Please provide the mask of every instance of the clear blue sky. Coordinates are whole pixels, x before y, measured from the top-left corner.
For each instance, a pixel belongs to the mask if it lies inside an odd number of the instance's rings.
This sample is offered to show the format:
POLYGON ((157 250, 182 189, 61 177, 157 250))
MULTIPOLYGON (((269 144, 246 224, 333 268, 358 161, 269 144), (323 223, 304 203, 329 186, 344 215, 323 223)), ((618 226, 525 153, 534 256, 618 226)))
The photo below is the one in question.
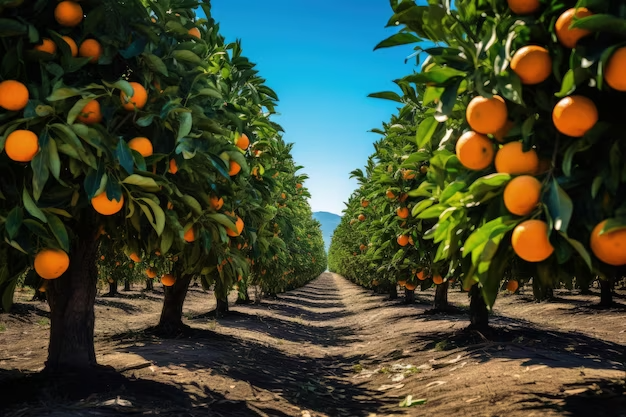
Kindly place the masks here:
POLYGON ((313 211, 327 211, 340 214, 349 196, 356 187, 356 182, 349 179, 349 171, 362 167, 373 150, 372 144, 380 136, 367 131, 386 122, 395 111, 397 103, 366 97, 370 93, 395 89, 392 80, 409 74, 414 68, 414 60, 404 65, 404 60, 412 51, 411 46, 372 51, 375 45, 396 31, 392 28, 384 28, 392 13, 388 0, 212 0, 212 16, 220 25, 221 32, 229 42, 241 38, 244 53, 257 67, 268 86, 276 91, 280 99, 275 120, 285 128, 285 141, 295 143, 293 154, 296 163, 305 167, 303 171, 311 177, 305 184, 312 194, 311 204, 313 211))

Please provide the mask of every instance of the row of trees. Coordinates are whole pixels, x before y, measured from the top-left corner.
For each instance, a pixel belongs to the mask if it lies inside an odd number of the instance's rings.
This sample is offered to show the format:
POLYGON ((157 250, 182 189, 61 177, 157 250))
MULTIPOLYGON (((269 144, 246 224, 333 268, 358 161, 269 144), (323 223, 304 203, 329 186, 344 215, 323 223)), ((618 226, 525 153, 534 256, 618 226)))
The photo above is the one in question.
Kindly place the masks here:
POLYGON ((210 4, 184 0, 104 0, 100 2, 32 2, 7 4, 0 17, 0 109, 0 142, 4 150, 0 158, 0 202, 3 266, 0 278, 4 309, 10 306, 18 276, 31 266, 42 279, 51 311, 51 329, 47 370, 93 369, 96 364, 93 340, 96 287, 99 276, 119 280, 121 265, 147 276, 160 277, 167 290, 158 330, 164 334, 183 332, 182 307, 191 280, 195 277, 214 289, 220 313, 227 311, 227 293, 237 284, 243 297, 249 285, 259 285, 268 295, 305 283, 325 270, 326 262, 319 224, 312 219, 303 176, 291 158, 291 146, 282 141, 282 128, 270 119, 278 99, 243 53, 239 42, 226 43, 210 14, 210 4), (195 16, 199 7, 205 18, 195 16))
POLYGON ((335 232, 329 256, 330 268, 361 284, 385 286, 394 292, 397 282, 410 290, 437 286, 435 307, 446 308, 448 284, 457 280, 470 295, 471 324, 479 328, 487 327, 488 313, 501 289, 515 290, 520 282, 532 280, 535 297, 540 300, 550 297, 552 289, 562 284, 587 289, 593 280, 600 279, 603 304, 610 305, 612 284, 626 273, 626 166, 623 162, 626 143, 623 139, 626 81, 624 70, 626 33, 620 4, 599 0, 557 1, 515 0, 489 2, 472 0, 451 2, 434 0, 420 6, 412 0, 392 0, 393 15, 388 26, 400 26, 401 31, 380 43, 377 48, 416 43, 414 59, 423 60, 420 71, 395 81, 402 94, 390 91, 370 95, 402 104, 397 113, 376 132, 382 135, 365 169, 352 172, 361 185, 350 198, 341 224, 335 232))

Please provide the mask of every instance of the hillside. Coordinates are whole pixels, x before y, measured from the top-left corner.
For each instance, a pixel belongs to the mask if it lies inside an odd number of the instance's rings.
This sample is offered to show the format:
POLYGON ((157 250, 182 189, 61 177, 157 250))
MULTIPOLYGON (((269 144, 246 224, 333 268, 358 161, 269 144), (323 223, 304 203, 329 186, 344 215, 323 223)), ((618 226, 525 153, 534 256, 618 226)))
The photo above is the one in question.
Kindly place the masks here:
POLYGON ((333 213, 320 211, 320 212, 313 212, 313 218, 317 220, 321 223, 321 228, 325 244, 326 251, 329 249, 333 233, 335 229, 339 224, 341 220, 341 216, 333 213))

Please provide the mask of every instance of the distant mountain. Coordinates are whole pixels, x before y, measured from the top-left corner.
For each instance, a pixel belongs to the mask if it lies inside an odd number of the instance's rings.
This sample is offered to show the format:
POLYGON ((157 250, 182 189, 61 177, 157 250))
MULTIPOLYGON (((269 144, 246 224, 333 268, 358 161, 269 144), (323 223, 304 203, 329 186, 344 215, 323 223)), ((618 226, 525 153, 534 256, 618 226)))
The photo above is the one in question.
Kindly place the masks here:
POLYGON ((333 233, 335 229, 339 224, 341 220, 341 216, 332 213, 320 211, 320 212, 313 212, 313 218, 317 220, 321 223, 321 228, 324 239, 326 251, 329 249, 333 233))

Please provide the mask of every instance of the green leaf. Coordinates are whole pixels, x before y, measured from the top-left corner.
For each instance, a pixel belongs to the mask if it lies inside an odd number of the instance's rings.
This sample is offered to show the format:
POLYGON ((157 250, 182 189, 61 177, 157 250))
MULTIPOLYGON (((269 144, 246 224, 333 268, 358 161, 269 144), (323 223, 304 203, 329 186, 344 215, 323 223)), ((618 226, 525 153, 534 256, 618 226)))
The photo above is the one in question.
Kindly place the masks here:
POLYGON ((188 50, 176 50, 171 53, 176 60, 198 65, 202 65, 203 61, 198 55, 188 50))
POLYGON ((561 98, 565 97, 571 94, 575 91, 577 87, 591 78, 591 76, 587 68, 577 67, 573 69, 569 69, 563 78, 561 86, 561 90, 555 94, 556 97, 561 98))
POLYGON ((140 207, 157 233, 158 237, 162 234, 165 227, 165 214, 161 208, 157 203, 152 200, 148 198, 140 198, 136 201, 141 201, 146 203, 148 205, 139 204, 140 207), (149 208, 153 210, 154 216, 150 213, 149 208))
POLYGON ((33 177, 32 181, 33 187, 33 196, 36 202, 40 198, 46 183, 49 177, 48 160, 49 160, 48 149, 48 144, 50 140, 48 133, 45 131, 40 135, 39 140, 40 150, 34 157, 31 162, 31 166, 33 173, 33 177))
MULTIPOLYGON (((18 283, 18 279, 13 279, 4 289, 2 296, 2 307, 5 312, 9 311, 11 309, 13 302, 13 298, 16 287, 18 283)), ((0 27, 1 29, 3 23, 0 21, 0 27)), ((6 19, 0 19, 1 21, 6 19)))
POLYGON ((49 101, 55 101, 64 100, 71 97, 79 96, 81 95, 81 91, 77 89, 71 88, 59 88, 54 90, 52 94, 46 99, 49 101))
POLYGON ((132 174, 124 179, 121 183, 135 185, 140 187, 148 191, 153 192, 157 192, 161 189, 153 178, 146 177, 136 174, 132 174))
POLYGON ((60 180, 61 164, 55 139, 50 138, 48 145, 48 166, 52 174, 59 182, 63 184, 64 183, 60 180))
POLYGON ((90 169, 84 180, 84 188, 87 195, 88 200, 92 199, 100 189, 102 184, 103 178, 105 174, 104 167, 105 166, 104 161, 100 160, 97 169, 90 169))
POLYGON ((119 140, 116 148, 115 153, 119 162, 121 167, 129 174, 132 174, 134 171, 134 163, 133 156, 131 150, 128 145, 124 140, 119 140))
POLYGON ((397 93, 389 91, 385 92, 372 93, 367 96, 371 98, 376 98, 389 100, 402 103, 403 101, 402 97, 397 94, 397 93))
POLYGON ((195 95, 198 96, 206 96, 213 97, 219 99, 223 99, 223 98, 222 94, 218 91, 212 88, 203 88, 199 90, 198 90, 195 95))
POLYGON ((207 214, 206 217, 207 217, 226 227, 231 230, 236 231, 237 229, 235 224, 231 221, 229 217, 223 214, 217 213, 213 214, 207 214))
POLYGON ((598 13, 590 16, 579 19, 575 19, 570 27, 573 28, 585 29, 594 32, 613 33, 622 36, 626 36, 626 20, 609 14, 602 14, 598 13))
POLYGON ((430 142, 432 137, 440 123, 433 117, 429 117, 420 122, 416 134, 416 141, 418 148, 423 148, 427 146, 430 142))
POLYGON ((445 211, 447 207, 446 206, 437 204, 433 206, 426 209, 416 216, 419 219, 430 219, 437 218, 445 211))
POLYGON ((190 207, 194 213, 194 214, 199 216, 202 215, 203 211, 201 206, 197 199, 189 195, 183 195, 182 198, 186 205, 190 207))
POLYGON ((68 234, 64 224, 59 217, 53 214, 48 214, 47 217, 48 221, 48 225, 52 233, 58 241, 60 248, 67 252, 71 251, 70 250, 70 243, 68 234))
POLYGON ((23 218, 23 211, 21 207, 15 206, 9 213, 6 219, 5 224, 5 228, 10 239, 12 240, 17 234, 22 224, 23 218))
POLYGON ((84 107, 94 99, 92 98, 84 98, 79 100, 78 100, 70 110, 68 113, 67 122, 68 125, 72 125, 81 112, 84 107))
POLYGON ((573 204, 571 199, 568 195, 559 185, 554 177, 549 184, 548 189, 546 192, 546 196, 547 200, 545 202, 551 217, 554 223, 554 229, 558 231, 566 232, 573 213, 573 204))
POLYGON ((572 238, 568 237, 566 233, 559 231, 559 235, 565 239, 579 254, 591 272, 592 268, 592 263, 591 256, 582 243, 572 238))
POLYGON ((28 26, 22 23, 17 20, 5 18, 0 18, 0 37, 11 37, 25 35, 28 33, 28 26))
POLYGON ((384 48, 420 42, 423 41, 418 37, 410 33, 404 32, 399 33, 395 34, 377 44, 374 49, 375 50, 382 48, 384 48))
POLYGON ((165 76, 169 76, 168 71, 166 66, 159 56, 149 53, 143 53, 142 56, 148 66, 152 71, 160 73, 165 76))
POLYGON ((46 223, 47 219, 44 213, 37 206, 31 197, 26 187, 23 187, 23 193, 22 198, 26 211, 32 216, 40 220, 44 223, 46 223))
POLYGON ((177 138, 179 140, 187 136, 191 132, 192 124, 192 114, 189 112, 181 112, 179 115, 179 128, 177 138))
POLYGON ((104 81, 103 82, 107 87, 111 88, 115 88, 120 90, 123 91, 126 96, 126 97, 131 98, 134 94, 134 90, 130 83, 128 81, 124 80, 119 80, 116 82, 111 84, 104 81))
POLYGON ((408 395, 403 401, 399 403, 399 407, 405 408, 407 407, 411 407, 417 405, 423 405, 427 403, 427 399, 423 398, 419 399, 413 399, 413 395, 408 395))
POLYGON ((169 251, 172 246, 174 239, 174 233, 169 228, 165 228, 161 236, 160 249, 161 253, 164 255, 169 251))

